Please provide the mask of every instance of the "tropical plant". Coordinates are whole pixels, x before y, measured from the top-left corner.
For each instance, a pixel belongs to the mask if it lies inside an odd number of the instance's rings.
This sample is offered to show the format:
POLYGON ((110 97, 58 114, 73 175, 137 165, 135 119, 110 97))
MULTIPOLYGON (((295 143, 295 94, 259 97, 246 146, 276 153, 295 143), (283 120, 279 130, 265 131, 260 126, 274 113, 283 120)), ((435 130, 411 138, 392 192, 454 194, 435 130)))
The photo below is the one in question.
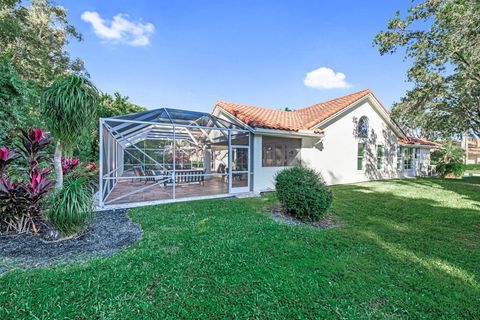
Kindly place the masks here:
POLYGON ((456 145, 452 141, 448 141, 439 148, 432 152, 431 157, 432 164, 435 164, 435 169, 438 175, 442 177, 457 177, 462 176, 466 169, 466 167, 464 163, 465 159, 465 151, 456 145))
POLYGON ((19 232, 25 232, 30 230, 35 233, 39 232, 44 224, 43 213, 43 200, 53 185, 53 181, 48 179, 51 170, 49 166, 39 169, 39 162, 46 160, 45 150, 48 146, 50 142, 49 138, 44 136, 41 129, 34 129, 32 128, 27 131, 22 131, 21 140, 18 152, 27 164, 27 168, 20 168, 21 173, 25 173, 23 180, 13 179, 5 174, 6 168, 14 158, 14 152, 8 150, 4 147, 1 148, 3 156, 0 162, 4 172, 0 178, 0 229, 4 232, 14 231, 19 232))
POLYGON ((424 0, 408 9, 408 14, 402 17, 399 11, 388 23, 387 30, 379 33, 374 40, 381 54, 393 53, 401 48, 405 50, 405 59, 412 62, 412 66, 407 72, 407 80, 413 83, 413 88, 393 107, 392 115, 397 121, 413 131, 419 128, 424 136, 442 135, 447 138, 454 134, 460 134, 471 130, 480 134, 480 5, 478 0, 424 0))
POLYGON ((9 151, 5 146, 2 146, 0 149, 0 177, 3 177, 6 168, 14 159, 16 155, 16 152, 12 150, 9 151))
POLYGON ((69 158, 65 157, 62 157, 62 172, 64 176, 68 173, 73 170, 80 164, 80 160, 77 158, 73 157, 69 158))
POLYGON ((95 123, 99 94, 97 88, 85 77, 74 75, 69 75, 57 79, 45 92, 42 99, 43 111, 47 124, 52 136, 57 140, 54 158, 54 164, 57 182, 57 187, 61 186, 63 182, 62 161, 61 161, 63 151, 67 155, 72 155, 74 146, 92 127, 95 123))
POLYGON ((332 192, 328 189, 319 173, 311 169, 299 166, 295 166, 281 171, 275 176, 275 186, 278 200, 287 212, 297 218, 303 221, 317 221, 326 213, 332 203, 333 197, 332 192))
POLYGON ((94 216, 93 199, 94 191, 92 186, 83 177, 75 179, 71 179, 67 177, 62 187, 54 192, 50 199, 50 208, 47 212, 47 218, 51 225, 61 232, 64 235, 72 235, 81 232, 91 221, 94 216))
POLYGON ((66 49, 70 39, 81 40, 81 36, 72 25, 68 23, 67 12, 65 8, 48 0, 33 0, 29 1, 13 0, 0 1, 0 56, 10 57, 13 64, 22 78, 33 81, 37 87, 42 88, 49 85, 56 77, 72 72, 80 72, 84 70, 83 63, 80 59, 71 59, 66 49))

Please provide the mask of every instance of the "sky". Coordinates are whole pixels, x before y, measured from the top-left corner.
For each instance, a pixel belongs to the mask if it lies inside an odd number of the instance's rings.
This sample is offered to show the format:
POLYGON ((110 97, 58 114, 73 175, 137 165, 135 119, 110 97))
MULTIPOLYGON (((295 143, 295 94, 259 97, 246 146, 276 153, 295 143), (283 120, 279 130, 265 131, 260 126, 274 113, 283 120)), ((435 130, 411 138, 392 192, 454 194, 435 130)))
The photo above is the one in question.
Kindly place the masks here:
POLYGON ((132 102, 150 109, 165 107, 209 112, 218 100, 275 108, 297 109, 368 88, 372 89, 387 108, 400 98, 411 85, 405 82, 408 65, 401 54, 381 56, 372 43, 376 34, 385 28, 389 19, 394 16, 396 10, 403 10, 411 5, 410 1, 309 1, 265 0, 195 1, 113 0, 107 1, 81 0, 57 0, 59 4, 67 8, 69 20, 83 36, 83 42, 72 41, 67 48, 71 56, 82 58, 93 81, 101 91, 111 93, 117 91, 129 97, 132 102))

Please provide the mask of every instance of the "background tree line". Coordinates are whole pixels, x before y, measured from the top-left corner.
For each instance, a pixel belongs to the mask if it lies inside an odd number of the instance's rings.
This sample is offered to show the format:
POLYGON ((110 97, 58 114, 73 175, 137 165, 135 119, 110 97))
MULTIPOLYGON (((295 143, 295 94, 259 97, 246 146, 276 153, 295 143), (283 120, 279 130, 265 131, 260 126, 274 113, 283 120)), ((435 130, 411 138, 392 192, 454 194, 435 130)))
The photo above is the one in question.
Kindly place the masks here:
MULTIPOLYGON (((75 74, 88 78, 89 75, 81 58, 72 58, 65 48, 69 41, 82 41, 82 35, 68 22, 66 9, 49 0, 32 0, 28 3, 18 0, 0 0, 0 128, 0 145, 12 146, 18 135, 18 128, 37 127, 43 127, 49 130, 42 113, 40 100, 43 93, 59 77, 75 74)), ((112 95, 101 93, 93 123, 98 124, 98 117, 108 117, 128 113, 145 111, 146 109, 130 102, 128 98, 117 92, 112 95)), ((74 154, 85 160, 98 160, 98 129, 96 124, 82 135, 82 141, 73 150, 74 154)))

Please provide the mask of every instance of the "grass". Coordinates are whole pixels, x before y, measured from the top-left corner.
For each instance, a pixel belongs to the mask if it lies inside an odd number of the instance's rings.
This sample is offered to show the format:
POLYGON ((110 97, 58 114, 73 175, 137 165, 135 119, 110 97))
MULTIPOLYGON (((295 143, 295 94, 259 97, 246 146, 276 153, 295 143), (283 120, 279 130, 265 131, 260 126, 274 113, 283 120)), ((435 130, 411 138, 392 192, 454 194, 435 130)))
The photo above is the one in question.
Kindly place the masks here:
POLYGON ((145 235, 139 243, 109 258, 97 259, 85 264, 9 272, 0 277, 0 319, 40 318, 88 318, 111 319, 164 318, 380 318, 420 318, 437 319, 480 318, 480 177, 471 177, 461 180, 421 179, 374 182, 333 187, 334 199, 332 215, 343 224, 342 228, 323 230, 300 226, 292 227, 274 222, 266 213, 275 200, 272 195, 263 198, 211 200, 141 208, 130 211, 131 217, 142 225, 145 235))

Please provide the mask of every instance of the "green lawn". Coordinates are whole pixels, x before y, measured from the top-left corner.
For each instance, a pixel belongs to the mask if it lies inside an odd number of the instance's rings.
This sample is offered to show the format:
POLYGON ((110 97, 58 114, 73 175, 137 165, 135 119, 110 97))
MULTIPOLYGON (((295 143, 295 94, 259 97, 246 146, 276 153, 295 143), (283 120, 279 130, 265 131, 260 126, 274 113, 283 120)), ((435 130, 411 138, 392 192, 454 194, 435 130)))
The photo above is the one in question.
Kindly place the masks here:
POLYGON ((369 318, 426 318, 433 319, 480 318, 480 177, 461 180, 424 179, 366 183, 333 187, 334 195, 333 215, 344 226, 334 229, 322 230, 301 226, 291 227, 275 222, 265 213, 274 201, 272 196, 262 198, 212 200, 133 209, 129 215, 141 224, 145 233, 140 243, 112 257, 92 261, 87 264, 9 272, 0 277, 0 319, 31 318, 106 318, 110 319, 167 318, 369 318))

